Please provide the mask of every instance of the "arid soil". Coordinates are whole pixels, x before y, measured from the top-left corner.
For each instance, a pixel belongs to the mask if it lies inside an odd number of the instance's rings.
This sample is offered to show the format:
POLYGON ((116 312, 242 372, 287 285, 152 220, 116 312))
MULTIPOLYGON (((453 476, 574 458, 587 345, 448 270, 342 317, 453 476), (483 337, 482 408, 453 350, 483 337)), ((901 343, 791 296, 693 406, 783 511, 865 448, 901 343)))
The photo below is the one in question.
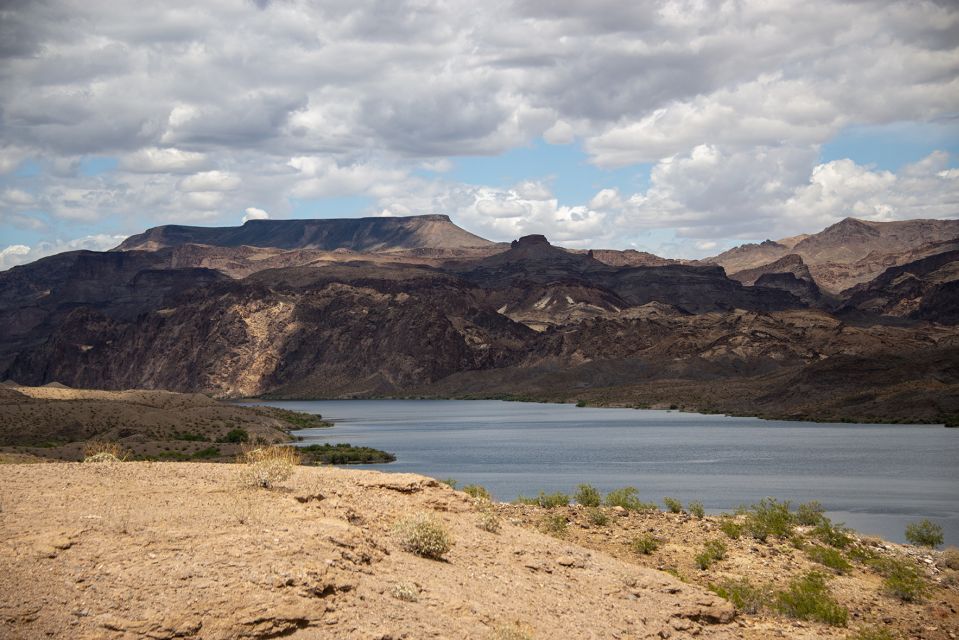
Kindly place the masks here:
MULTIPOLYGON (((743 635, 730 604, 698 586, 685 584, 669 575, 507 523, 496 534, 477 528, 479 513, 471 498, 425 477, 300 467, 284 486, 271 490, 241 487, 239 465, 157 463, 0 465, 3 496, 0 530, 0 636, 11 639, 58 638, 495 638, 518 627, 534 638, 737 638, 743 635), (430 511, 448 527, 456 544, 443 560, 427 560, 400 549, 392 531, 397 520, 419 511, 430 511)), ((792 637, 817 638, 811 630, 792 637)))
MULTIPOLYGON (((502 525, 497 533, 481 529, 483 504, 429 478, 414 475, 299 467, 292 478, 270 490, 244 485, 241 465, 162 463, 0 464, 0 564, 0 636, 7 638, 412 638, 747 638, 848 638, 860 622, 886 621, 922 639, 953 638, 957 593, 938 587, 922 605, 902 605, 879 593, 874 578, 858 570, 830 581, 831 591, 854 611, 849 630, 768 615, 745 615, 701 586, 722 576, 743 575, 779 583, 808 565, 799 551, 783 545, 730 541, 728 557, 704 573, 692 567, 690 559, 703 540, 718 536, 714 519, 693 520, 677 515, 619 515, 611 508, 608 527, 586 526, 585 508, 557 509, 572 522, 564 539, 537 531, 545 512, 533 506, 497 505, 502 525), (417 512, 429 512, 449 530, 455 544, 442 560, 424 559, 400 548, 394 524, 417 512), (623 543, 637 532, 654 532, 666 541, 652 556, 636 556, 623 543)), ((899 548, 887 544, 881 551, 890 554, 899 548)))
POLYGON ((918 565, 926 579, 927 595, 917 602, 905 602, 885 592, 882 577, 867 564, 850 560, 851 570, 840 575, 810 559, 805 550, 822 545, 811 535, 810 528, 797 527, 794 540, 772 538, 760 542, 745 535, 733 540, 721 531, 719 517, 711 516, 699 519, 684 513, 677 514, 662 512, 641 513, 602 508, 609 522, 601 527, 590 520, 590 510, 577 505, 547 509, 527 505, 501 504, 496 507, 503 518, 529 528, 540 528, 547 517, 558 515, 568 522, 564 539, 592 550, 609 554, 626 562, 670 572, 687 583, 707 587, 729 580, 747 579, 754 585, 770 592, 785 588, 790 581, 810 571, 818 571, 830 575, 829 590, 841 604, 849 609, 849 628, 838 628, 807 621, 787 621, 769 607, 756 614, 739 614, 743 638, 780 637, 782 623, 792 626, 783 637, 798 637, 799 629, 808 629, 821 638, 846 638, 851 631, 861 627, 886 629, 895 637, 931 640, 951 640, 959 636, 959 573, 947 567, 941 553, 928 549, 896 544, 850 532, 853 542, 843 555, 851 558, 857 549, 881 558, 899 558, 918 565), (726 557, 705 570, 700 569, 694 559, 711 540, 721 540, 727 546, 726 557), (659 547, 647 555, 635 551, 630 543, 639 536, 651 536, 659 541, 659 547), (792 543, 802 539, 803 550, 792 543))

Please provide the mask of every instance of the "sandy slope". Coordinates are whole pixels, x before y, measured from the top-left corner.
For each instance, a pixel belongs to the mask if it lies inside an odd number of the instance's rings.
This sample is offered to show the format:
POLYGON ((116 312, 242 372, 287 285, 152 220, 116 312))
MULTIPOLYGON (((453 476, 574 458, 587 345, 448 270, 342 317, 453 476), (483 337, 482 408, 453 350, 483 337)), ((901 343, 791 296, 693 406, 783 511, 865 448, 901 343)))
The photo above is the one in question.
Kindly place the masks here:
POLYGON ((477 529, 475 506, 462 494, 419 476, 300 467, 286 489, 270 491, 240 488, 237 466, 166 463, 131 463, 104 465, 66 463, 53 465, 1 465, 3 496, 0 529, 0 636, 7 638, 171 638, 175 637, 220 638, 485 638, 517 622, 529 628, 534 638, 740 638, 731 605, 700 588, 682 583, 664 573, 639 567, 508 523, 496 534, 477 529), (448 524, 457 543, 444 562, 423 559, 398 549, 391 529, 396 519, 420 509, 433 511, 448 524), (397 584, 415 585, 419 601, 407 602, 390 595, 397 584))

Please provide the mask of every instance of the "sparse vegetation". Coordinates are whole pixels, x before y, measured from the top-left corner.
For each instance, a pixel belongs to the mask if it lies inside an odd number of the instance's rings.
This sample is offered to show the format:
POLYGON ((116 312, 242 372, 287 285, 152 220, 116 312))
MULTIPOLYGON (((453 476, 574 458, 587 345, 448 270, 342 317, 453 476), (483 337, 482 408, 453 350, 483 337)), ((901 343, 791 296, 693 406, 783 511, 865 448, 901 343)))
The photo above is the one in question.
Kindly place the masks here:
POLYGON ((806 554, 810 559, 831 569, 840 574, 848 573, 852 567, 851 563, 845 558, 841 552, 834 548, 818 546, 811 546, 806 549, 806 554))
POLYGON ((249 433, 244 429, 240 428, 236 428, 230 430, 221 441, 227 443, 240 444, 249 442, 249 433))
POLYGON ((765 498, 753 506, 748 511, 745 528, 754 539, 764 542, 769 536, 782 537, 787 537, 791 534, 793 526, 793 518, 790 512, 788 501, 780 502, 772 498, 765 498))
POLYGON ((927 519, 908 524, 905 531, 905 538, 913 545, 934 548, 942 544, 944 539, 943 530, 941 526, 927 519))
POLYGON ((836 626, 844 626, 848 619, 848 610, 837 602, 828 590, 825 577, 820 573, 813 571, 799 578, 793 580, 785 590, 775 593, 775 607, 780 613, 793 618, 817 621, 836 626))
POLYGON ((943 565, 950 569, 959 570, 959 548, 950 546, 943 550, 941 557, 943 565))
POLYGON ((594 487, 588 484, 579 484, 574 498, 575 502, 586 507, 598 507, 602 501, 600 492, 594 487))
POLYGON ((687 508, 690 514, 697 518, 701 520, 705 517, 705 509, 703 503, 699 501, 693 501, 689 503, 687 508))
POLYGON ((848 530, 842 523, 836 524, 832 523, 828 518, 821 517, 819 522, 812 531, 812 535, 825 544, 838 549, 846 549, 852 542, 852 537, 848 534, 848 530))
POLYGON ((722 517, 719 526, 720 530, 731 539, 737 539, 741 537, 746 526, 742 523, 737 521, 731 517, 722 517))
POLYGON ((682 503, 678 500, 674 498, 670 497, 665 497, 663 500, 664 506, 665 504, 667 510, 671 513, 677 514, 682 512, 682 503))
POLYGON ((463 486, 462 491, 475 499, 490 501, 491 499, 491 495, 485 487, 475 484, 463 486))
POLYGON ((393 585, 390 592, 393 597, 399 600, 407 602, 417 602, 419 598, 419 589, 414 585, 410 583, 398 583, 393 585))
POLYGON ((315 444, 299 448, 306 461, 311 464, 330 464, 337 465, 387 463, 395 461, 396 457, 391 453, 368 447, 355 446, 345 443, 333 444, 325 443, 323 444, 315 444))
POLYGON ((883 589, 888 595, 895 597, 905 602, 913 602, 921 600, 927 592, 927 586, 919 569, 913 561, 900 558, 885 558, 876 562, 872 565, 880 574, 884 576, 883 589))
POLYGON ((321 415, 315 414, 311 414, 279 408, 266 406, 258 406, 253 409, 258 413, 281 421, 296 429, 319 428, 326 428, 334 426, 331 422, 323 420, 321 415))
POLYGON ((560 492, 549 494, 541 492, 535 497, 517 496, 517 503, 539 506, 545 508, 553 508, 569 505, 570 499, 568 495, 560 492))
POLYGON ((246 448, 240 455, 238 460, 243 466, 243 477, 246 482, 255 486, 268 489, 272 488, 291 477, 295 468, 300 462, 300 454, 294 447, 284 446, 265 446, 267 447, 246 448))
POLYGON ((658 506, 651 503, 645 503, 639 500, 638 495, 638 489, 630 486, 613 490, 607 494, 605 501, 605 505, 609 507, 620 507, 630 511, 654 511, 658 510, 658 506))
POLYGON ((817 501, 812 501, 799 504, 795 513, 795 520, 797 524, 805 526, 814 526, 820 523, 824 517, 825 510, 822 504, 817 501))
POLYGON ((709 588, 719 596, 730 601, 740 612, 754 614, 762 610, 768 604, 770 596, 768 588, 756 586, 746 578, 732 580, 725 580, 715 585, 710 583, 709 588))
POLYGON ((727 547, 721 540, 710 540, 705 545, 703 551, 696 555, 694 559, 698 567, 702 570, 706 570, 714 563, 725 558, 727 547))
POLYGON ((604 527, 609 524, 609 517, 601 508, 593 507, 588 512, 587 516, 591 524, 598 526, 604 527))
POLYGON ((454 544, 452 538, 445 525, 430 513, 426 512, 418 512, 398 522, 394 528, 394 533, 401 548, 406 551, 425 558, 437 560, 442 559, 450 550, 454 544))
POLYGON ((494 630, 490 640, 533 640, 532 631, 526 626, 517 622, 509 625, 498 626, 494 630))
POLYGON ((83 448, 84 463, 114 463, 123 461, 127 458, 128 453, 124 447, 117 442, 113 442, 98 440, 91 440, 86 442, 83 448))
POLYGON ((566 516, 558 513, 549 513, 541 521, 541 529, 546 533, 553 536, 562 537, 566 535, 568 528, 568 524, 566 516))
POLYGON ((631 549, 638 554, 649 555, 656 551, 659 547, 660 541, 656 538, 648 534, 644 534, 633 539, 630 544, 631 549))
POLYGON ((498 533, 501 527, 501 520, 493 505, 488 503, 480 510, 479 517, 477 521, 477 526, 481 529, 491 533, 498 533))
POLYGON ((898 640, 900 635, 888 629, 880 627, 860 627, 853 635, 849 637, 849 640, 898 640))
POLYGON ((439 480, 440 483, 445 484, 451 488, 455 490, 457 488, 458 482, 455 478, 447 478, 439 480))

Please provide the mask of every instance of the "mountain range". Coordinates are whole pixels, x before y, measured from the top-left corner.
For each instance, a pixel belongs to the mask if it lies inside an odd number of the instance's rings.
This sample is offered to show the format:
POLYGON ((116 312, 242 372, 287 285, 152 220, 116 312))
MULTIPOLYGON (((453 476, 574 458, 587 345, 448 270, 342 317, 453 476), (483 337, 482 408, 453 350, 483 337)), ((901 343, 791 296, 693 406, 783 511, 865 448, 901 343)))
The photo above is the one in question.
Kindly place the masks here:
POLYGON ((518 398, 642 406, 675 406, 695 410, 807 419, 952 421, 959 410, 959 220, 927 220, 883 223, 846 219, 816 234, 741 246, 704 261, 680 261, 635 251, 563 249, 534 234, 506 243, 493 243, 456 226, 446 215, 330 220, 252 220, 239 227, 162 226, 134 235, 109 252, 72 251, 0 272, 0 378, 34 386, 55 382, 77 387, 201 392, 222 397, 263 396, 293 398, 394 396, 518 398))

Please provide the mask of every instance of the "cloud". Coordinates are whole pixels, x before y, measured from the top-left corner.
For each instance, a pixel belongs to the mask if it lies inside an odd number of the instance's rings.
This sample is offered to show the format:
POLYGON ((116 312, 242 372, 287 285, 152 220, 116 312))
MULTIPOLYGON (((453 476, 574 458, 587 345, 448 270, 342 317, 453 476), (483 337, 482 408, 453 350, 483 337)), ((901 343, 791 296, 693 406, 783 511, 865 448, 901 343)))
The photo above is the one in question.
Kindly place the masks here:
POLYGON ((127 237, 122 235, 97 234, 66 241, 59 240, 41 242, 32 247, 20 244, 10 245, 0 249, 0 271, 8 269, 14 266, 31 262, 47 256, 66 251, 82 250, 103 251, 113 248, 122 242, 127 237))
POLYGON ((242 223, 245 223, 250 220, 262 220, 269 219, 269 214, 265 211, 261 209, 253 207, 249 207, 245 209, 245 214, 242 219, 242 223))
POLYGON ((118 165, 120 170, 138 173, 190 173, 206 168, 209 163, 207 156, 201 153, 183 151, 175 148, 164 148, 148 147, 126 155, 121 158, 118 165))

